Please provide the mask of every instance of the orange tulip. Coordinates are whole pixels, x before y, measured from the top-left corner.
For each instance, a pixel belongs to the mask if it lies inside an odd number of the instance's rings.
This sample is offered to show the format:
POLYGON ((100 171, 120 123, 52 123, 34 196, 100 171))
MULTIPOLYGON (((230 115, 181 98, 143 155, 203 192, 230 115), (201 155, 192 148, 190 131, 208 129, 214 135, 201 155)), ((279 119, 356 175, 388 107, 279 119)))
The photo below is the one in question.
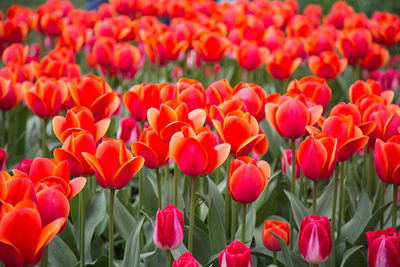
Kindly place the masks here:
POLYGON ((280 245, 278 241, 270 232, 271 232, 279 236, 286 244, 288 246, 290 242, 290 231, 289 224, 285 222, 272 220, 265 220, 264 224, 263 233, 262 239, 263 239, 264 246, 268 249, 274 251, 281 251, 281 249, 280 245))
POLYGON ((355 104, 359 104, 364 98, 371 96, 380 102, 387 104, 391 103, 394 96, 393 92, 388 90, 381 92, 381 89, 378 83, 372 80, 368 80, 367 82, 360 80, 359 80, 350 86, 349 93, 350 102, 355 104))
POLYGON ((188 126, 194 129, 196 129, 203 126, 206 118, 206 112, 202 109, 196 109, 188 113, 188 109, 185 103, 178 103, 175 105, 173 104, 177 102, 170 102, 171 106, 166 103, 161 105, 159 110, 155 108, 150 108, 147 113, 147 118, 150 126, 161 138, 165 142, 169 142, 171 137, 175 132, 180 131, 182 126, 188 126))
POLYGON ((355 65, 359 59, 363 58, 368 55, 370 45, 372 44, 372 38, 370 32, 366 29, 356 29, 351 31, 341 38, 339 39, 338 43, 338 47, 341 53, 348 61, 349 65, 355 65))
POLYGON ((289 24, 286 28, 286 33, 291 37, 300 37, 305 38, 310 36, 313 29, 313 25, 312 21, 308 18, 304 16, 300 15, 296 15, 291 19, 289 24))
POLYGON ((141 134, 138 141, 132 144, 131 149, 134 155, 143 157, 145 159, 144 164, 147 168, 153 169, 165 165, 169 157, 169 147, 168 143, 163 142, 160 137, 156 134, 154 130, 147 128, 141 134))
POLYGON ((332 5, 330 13, 324 18, 324 23, 334 25, 335 27, 339 29, 343 29, 344 25, 344 21, 346 17, 349 17, 355 13, 354 10, 347 2, 343 1, 337 1, 332 5))
POLYGON ((138 64, 140 60, 141 56, 140 50, 138 48, 127 43, 119 43, 114 46, 113 51, 113 64, 117 70, 118 70, 124 73, 127 72, 131 72, 135 73, 138 68, 139 68, 138 64))
POLYGON ((299 58, 294 59, 294 60, 288 55, 286 51, 282 50, 277 50, 269 56, 268 60, 267 58, 266 68, 269 74, 273 76, 276 79, 281 80, 288 79, 301 63, 301 59, 299 58))
POLYGON ((309 61, 309 67, 313 74, 321 78, 330 79, 335 79, 337 75, 339 75, 345 68, 347 64, 347 59, 339 59, 338 55, 334 52, 330 51, 324 51, 319 56, 310 56, 309 61))
POLYGON ((13 170, 14 176, 16 178, 29 178, 32 182, 35 188, 36 193, 48 188, 53 188, 58 190, 64 194, 68 199, 72 198, 82 190, 86 183, 86 178, 80 177, 70 180, 70 171, 69 166, 67 160, 59 163, 54 160, 46 158, 35 158, 33 161, 28 174, 20 170, 16 169, 13 170))
POLYGON ((61 34, 64 27, 64 20, 62 19, 63 15, 62 11, 60 10, 54 10, 56 11, 44 13, 40 20, 40 25, 39 30, 45 34, 48 35, 54 36, 58 36, 61 34))
POLYGON ((259 121, 265 118, 264 110, 264 106, 266 98, 266 94, 262 87, 258 85, 251 83, 245 83, 241 82, 233 89, 234 91, 231 99, 239 99, 243 101, 246 110, 259 121))
POLYGON ((103 77, 100 77, 90 74, 81 77, 78 84, 69 84, 69 90, 72 97, 76 105, 86 107, 91 110, 96 121, 106 118, 110 116, 116 112, 120 105, 120 99, 114 91, 110 87, 106 82, 103 77))
POLYGON ((207 175, 217 168, 225 161, 229 154, 230 149, 230 145, 226 143, 217 144, 217 137, 210 131, 203 131, 196 134, 194 130, 191 127, 183 126, 180 131, 175 133, 172 137, 169 144, 170 154, 183 173, 188 176, 195 177, 207 175))
POLYGON ((387 49, 375 43, 372 43, 372 44, 369 48, 368 54, 363 58, 360 60, 360 64, 362 68, 367 70, 370 71, 374 71, 383 66, 388 62, 389 58, 389 53, 387 49))
POLYGON ((141 157, 133 157, 132 153, 126 148, 122 141, 118 141, 111 139, 105 139, 98 147, 95 155, 83 152, 82 154, 88 163, 96 173, 96 178, 100 186, 107 188, 120 189, 126 186, 133 177, 142 167, 145 159, 141 157))
POLYGON ((374 157, 375 161, 375 168, 378 176, 383 182, 396 185, 400 185, 400 135, 394 136, 386 142, 381 141, 383 140, 378 139, 375 144, 374 157))
POLYGON ((207 62, 219 62, 226 52, 230 46, 230 44, 228 40, 221 36, 216 33, 210 32, 202 32, 192 43, 192 44, 197 53, 207 62))
POLYGON ((328 33, 321 30, 316 30, 311 33, 311 34, 306 43, 307 51, 308 55, 320 55, 322 52, 327 51, 334 51, 335 47, 335 42, 332 36, 328 33))
POLYGON ((331 135, 335 138, 337 138, 337 161, 344 161, 352 157, 354 153, 358 151, 366 145, 368 141, 368 136, 365 136, 359 127, 355 126, 351 116, 338 115, 334 115, 328 117, 324 122, 322 126, 322 132, 327 133, 331 135))
POLYGON ((123 97, 123 101, 128 110, 133 117, 138 121, 142 121, 146 120, 147 111, 151 108, 159 108, 161 103, 160 94, 160 89, 158 85, 149 83, 141 83, 143 84, 133 86, 125 93, 123 97))
POLYGON ((112 59, 112 54, 114 47, 116 43, 114 39, 113 38, 105 37, 99 37, 94 43, 90 53, 88 55, 89 58, 97 65, 107 68, 111 66, 113 58, 112 59))
POLYGON ((186 103, 189 112, 195 109, 204 108, 205 102, 205 91, 203 85, 199 82, 193 79, 181 78, 177 83, 176 85, 177 97, 176 99, 182 102, 186 103))
POLYGON ((391 14, 387 12, 379 11, 375 11, 369 23, 369 28, 373 36, 374 41, 378 42, 380 44, 387 46, 392 46, 399 42, 400 38, 400 20, 397 14, 391 14))
POLYGON ((108 129, 110 122, 110 118, 103 119, 95 123, 93 116, 90 110, 86 108, 82 107, 75 107, 67 111, 66 117, 59 116, 55 116, 52 122, 53 130, 55 135, 61 142, 65 142, 65 141, 72 133, 89 132, 93 137, 95 142, 99 141, 103 137, 104 137, 108 129))
POLYGON ((19 43, 15 43, 5 49, 2 56, 2 59, 5 65, 12 64, 18 64, 22 65, 25 64, 26 59, 28 55, 29 50, 28 46, 23 46, 19 43))
POLYGON ((32 87, 27 83, 23 83, 26 88, 25 101, 28 106, 35 114, 41 118, 49 118, 58 115, 67 96, 67 88, 64 84, 52 79, 40 78, 32 87))
POLYGON ((306 133, 306 126, 311 126, 315 124, 319 119, 322 113, 323 109, 321 105, 315 105, 311 107, 307 107, 305 100, 300 97, 293 98, 288 96, 284 96, 280 98, 280 99, 278 104, 272 103, 267 103, 265 107, 265 111, 266 117, 268 121, 282 137, 287 138, 294 139, 298 138, 302 136, 306 133))
POLYGON ((86 152, 90 154, 95 154, 96 150, 96 144, 93 137, 90 133, 85 133, 79 134, 75 132, 68 136, 68 138, 64 142, 62 148, 58 148, 54 150, 54 158, 60 162, 65 160, 68 162, 70 170, 72 176, 76 177, 81 176, 92 176, 93 172, 90 167, 87 163, 82 154, 82 152, 86 152))
POLYGON ((242 41, 240 45, 236 48, 235 53, 236 58, 240 66, 245 69, 251 71, 256 69, 262 65, 264 64, 268 55, 268 51, 267 48, 258 46, 254 43, 246 41, 242 41))
POLYGON ((232 161, 229 172, 229 187, 231 198, 243 204, 247 204, 255 201, 263 191, 266 185, 268 184, 270 175, 270 167, 267 162, 262 160, 257 162, 253 159, 246 156, 242 156, 232 161))
POLYGON ((309 101, 317 105, 321 105, 323 108, 325 110, 330 101, 332 93, 330 88, 327 83, 325 79, 320 78, 312 76, 306 76, 299 80, 300 81, 295 80, 291 81, 288 86, 287 94, 292 97, 296 95, 302 94, 306 97, 307 101, 309 101))
POLYGON ((69 48, 63 47, 52 51, 40 61, 40 75, 42 76, 53 77, 57 79, 64 78, 62 77, 79 78, 80 76, 80 66, 74 63, 75 57, 74 51, 69 48))
POLYGON ((301 169, 306 177, 311 180, 329 179, 332 175, 335 168, 336 162, 337 139, 328 134, 324 133, 319 133, 315 134, 311 133, 313 134, 309 136, 301 143, 297 152, 297 159, 301 169))
POLYGON ((222 110, 214 106, 211 108, 216 110, 211 112, 220 116, 221 120, 219 120, 217 116, 212 116, 212 122, 218 134, 224 142, 230 144, 231 148, 230 152, 232 155, 241 156, 248 155, 255 148, 259 153, 257 154, 262 154, 266 153, 268 146, 268 141, 265 135, 260 132, 259 126, 257 120, 247 112, 248 113, 238 110, 232 111, 225 115, 222 110), (261 147, 257 147, 258 143, 261 147))
POLYGON ((227 80, 225 79, 221 79, 223 80, 216 81, 209 85, 205 92, 206 98, 206 103, 208 106, 221 104, 225 99, 229 97, 233 94, 233 90, 231 86, 227 80))
POLYGON ((375 140, 379 139, 383 141, 383 142, 387 142, 392 136, 399 134, 400 120, 400 112, 395 112, 391 110, 387 109, 382 109, 372 113, 369 119, 376 124, 376 128, 374 130, 370 135, 369 144, 372 148, 374 146, 375 140))

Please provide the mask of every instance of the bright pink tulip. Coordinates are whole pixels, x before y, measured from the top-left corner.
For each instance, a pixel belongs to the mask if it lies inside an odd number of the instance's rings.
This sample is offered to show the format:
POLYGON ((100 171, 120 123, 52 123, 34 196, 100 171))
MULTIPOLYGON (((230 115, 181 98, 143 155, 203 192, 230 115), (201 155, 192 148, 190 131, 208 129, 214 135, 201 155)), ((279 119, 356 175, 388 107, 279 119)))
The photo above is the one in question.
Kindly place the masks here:
POLYGON ((392 226, 383 230, 377 230, 373 232, 367 232, 366 235, 368 243, 368 262, 370 267, 391 267, 400 266, 400 234, 392 226))
POLYGON ((239 241, 235 240, 230 244, 219 254, 218 259, 220 266, 221 267, 251 267, 251 250, 246 245, 239 241))
POLYGON ((189 251, 188 251, 183 254, 176 260, 173 263, 173 267, 199 267, 199 265, 198 263, 193 256, 189 251))
POLYGON ((162 210, 159 209, 156 216, 155 226, 153 234, 153 239, 155 244, 157 248, 167 250, 172 250, 178 248, 181 244, 183 240, 184 234, 184 227, 183 216, 182 212, 177 209, 173 204, 170 204, 162 210))

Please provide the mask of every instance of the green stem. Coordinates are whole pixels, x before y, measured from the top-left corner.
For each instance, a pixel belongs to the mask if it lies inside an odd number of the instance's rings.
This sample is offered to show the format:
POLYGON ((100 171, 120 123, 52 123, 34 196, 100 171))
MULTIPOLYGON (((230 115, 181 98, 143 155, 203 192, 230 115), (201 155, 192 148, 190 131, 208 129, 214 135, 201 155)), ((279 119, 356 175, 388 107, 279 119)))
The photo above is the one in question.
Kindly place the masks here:
POLYGON ((318 180, 314 180, 313 195, 313 205, 312 209, 313 213, 311 214, 315 215, 316 213, 316 206, 317 208, 316 204, 317 206, 316 202, 317 196, 318 180))
POLYGON ((277 252, 275 251, 273 251, 273 264, 277 266, 277 252))
POLYGON ((331 224, 331 237, 332 241, 331 260, 331 266, 333 267, 337 266, 335 264, 335 256, 336 258, 335 251, 335 226, 336 206, 337 198, 338 184, 339 168, 339 164, 337 164, 335 170, 334 185, 333 200, 332 205, 331 224))
MULTIPOLYGON (((291 140, 292 158, 292 170, 291 175, 292 173, 291 186, 291 193, 294 194, 295 194, 295 183, 296 165, 296 146, 295 139, 293 139, 291 140)), ((293 233, 294 225, 294 221, 293 212, 291 208, 290 211, 290 233, 293 233)), ((290 249, 294 248, 293 247, 293 239, 292 242, 290 244, 290 249)))
POLYGON ((244 243, 246 242, 246 222, 247 204, 245 203, 243 204, 242 217, 242 229, 241 238, 241 242, 244 243))
MULTIPOLYGON (((381 184, 380 197, 380 206, 383 207, 384 205, 385 194, 386 184, 383 182, 379 180, 381 184)), ((383 229, 384 223, 384 216, 381 216, 380 221, 380 228, 378 229, 383 229)))
POLYGON ((194 218, 195 200, 196 182, 195 178, 191 178, 191 196, 190 215, 189 228, 188 245, 188 249, 192 254, 193 252, 193 242, 194 224, 194 218))
POLYGON ((115 189, 113 188, 110 189, 109 204, 109 267, 113 267, 114 251, 114 226, 113 228, 114 222, 113 217, 114 203, 115 189))
POLYGON ((46 145, 47 134, 46 132, 47 120, 49 119, 45 118, 42 121, 43 125, 42 130, 42 157, 44 157, 45 159, 47 150, 46 145))
POLYGON ((1 135, 0 146, 4 148, 5 144, 5 140, 6 124, 6 112, 4 111, 2 111, 1 126, 1 135))
POLYGON ((16 107, 15 106, 14 110, 10 110, 8 113, 8 124, 7 141, 8 144, 7 149, 8 154, 13 153, 14 143, 13 145, 13 140, 12 140, 15 135, 14 131, 15 127, 14 128, 15 120, 14 121, 13 118, 12 114, 15 109, 16 111, 16 107))
MULTIPOLYGON (((304 187, 304 182, 305 176, 304 178, 301 174, 300 176, 299 183, 300 186, 299 191, 299 196, 298 196, 300 201, 302 201, 302 199, 304 195, 303 193, 304 187)), ((306 207, 306 199, 303 200, 304 201, 303 203, 306 207)))
POLYGON ((166 260, 167 265, 165 266, 170 267, 171 267, 171 254, 170 250, 166 250, 166 254, 167 262, 166 260))
MULTIPOLYGON (((372 177, 371 173, 369 173, 368 172, 367 179, 367 195, 370 196, 371 196, 372 184, 372 177)), ((374 156, 372 152, 370 153, 369 154, 369 172, 372 172, 371 171, 371 170, 373 166, 373 158, 374 156)))
POLYGON ((232 209, 231 232, 232 240, 236 239, 235 238, 236 229, 237 225, 237 202, 235 200, 231 200, 232 205, 232 209))
POLYGON ((79 204, 80 214, 79 218, 80 226, 80 256, 81 266, 84 267, 85 267, 85 191, 83 187, 79 195, 79 204))
POLYGON ((161 209, 162 207, 162 203, 161 186, 161 179, 159 171, 159 168, 155 168, 156 177, 157 183, 158 201, 158 208, 161 209))
POLYGON ((46 246, 44 250, 44 252, 42 258, 40 262, 40 267, 47 267, 48 265, 48 246, 46 246))
POLYGON ((139 193, 138 191, 139 196, 139 200, 138 213, 138 218, 140 215, 140 213, 142 209, 143 201, 143 168, 141 168, 139 172, 139 193))
MULTIPOLYGON (((363 150, 363 162, 362 175, 362 180, 361 178, 362 182, 367 176, 367 156, 368 158, 367 146, 365 146, 363 150)), ((364 189, 365 188, 365 184, 363 183, 361 183, 361 185, 364 189)), ((367 193, 368 191, 368 182, 370 181, 367 181, 367 193)))
POLYGON ((174 169, 174 203, 172 203, 176 206, 177 206, 178 200, 178 186, 180 175, 180 171, 178 166, 175 162, 174 169))
POLYGON ((229 155, 226 164, 226 172, 227 174, 225 192, 225 223, 226 237, 230 236, 229 235, 229 224, 230 222, 228 218, 229 218, 230 210, 230 202, 231 198, 229 188, 229 172, 230 164, 232 159, 229 155))
POLYGON ((392 227, 395 228, 396 228, 397 224, 397 197, 398 185, 393 185, 393 196, 392 213, 392 227))
POLYGON ((221 178, 221 170, 220 168, 222 167, 217 167, 219 168, 215 169, 215 182, 217 186, 220 182, 221 178))
POLYGON ((339 215, 337 225, 337 229, 338 235, 337 233, 337 238, 340 242, 341 233, 341 229, 343 213, 344 197, 344 190, 345 174, 344 169, 345 171, 345 162, 341 162, 340 165, 340 184, 339 203, 339 215))

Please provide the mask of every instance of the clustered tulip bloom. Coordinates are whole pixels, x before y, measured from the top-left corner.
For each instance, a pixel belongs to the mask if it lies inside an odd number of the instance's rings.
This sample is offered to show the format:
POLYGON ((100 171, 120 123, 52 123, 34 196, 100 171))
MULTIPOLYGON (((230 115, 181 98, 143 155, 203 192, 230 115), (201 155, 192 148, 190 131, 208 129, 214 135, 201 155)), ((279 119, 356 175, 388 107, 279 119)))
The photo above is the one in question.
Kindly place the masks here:
POLYGON ((280 251, 281 249, 280 245, 278 241, 275 236, 272 235, 271 232, 279 236, 286 244, 287 245, 289 245, 290 241, 290 231, 288 223, 280 221, 272 220, 266 220, 264 223, 263 234, 262 238, 263 240, 264 246, 268 249, 272 251, 280 251))
POLYGON ((299 248, 301 256, 308 262, 314 264, 318 264, 324 261, 329 257, 331 250, 331 231, 329 219, 326 217, 320 217, 316 215, 312 215, 304 218, 301 224, 299 238, 299 248))
POLYGON ((153 235, 154 244, 155 244, 157 248, 165 250, 172 250, 178 248, 181 244, 183 240, 184 234, 184 229, 183 216, 182 212, 177 209, 173 204, 170 204, 162 210, 158 209, 156 216, 155 225, 153 235))

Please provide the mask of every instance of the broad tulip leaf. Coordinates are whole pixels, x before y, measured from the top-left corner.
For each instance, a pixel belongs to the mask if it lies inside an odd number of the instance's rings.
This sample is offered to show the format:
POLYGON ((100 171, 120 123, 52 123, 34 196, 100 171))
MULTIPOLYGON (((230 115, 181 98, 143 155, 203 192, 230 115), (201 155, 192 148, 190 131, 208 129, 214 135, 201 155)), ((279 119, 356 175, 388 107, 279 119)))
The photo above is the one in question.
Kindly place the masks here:
POLYGON ((146 168, 143 168, 143 179, 142 177, 143 192, 142 197, 143 195, 143 208, 146 212, 151 217, 155 216, 158 209, 158 204, 156 192, 155 177, 154 172, 146 168))
POLYGON ((78 260, 74 254, 68 246, 59 236, 55 236, 52 240, 48 246, 49 250, 49 266, 70 267, 75 265, 78 261, 78 260))
POLYGON ((349 249, 344 253, 342 262, 341 263, 340 267, 344 267, 344 266, 349 258, 351 258, 351 256, 361 248, 364 246, 360 245, 359 246, 353 247, 349 249))
POLYGON ((208 218, 208 230, 210 242, 211 252, 214 254, 219 252, 223 250, 226 246, 226 238, 224 229, 224 225, 222 221, 221 217, 215 205, 214 200, 215 199, 211 199, 209 207, 208 218))
POLYGON ((215 206, 215 207, 222 221, 223 225, 225 225, 224 202, 224 201, 223 197, 221 193, 218 189, 216 185, 211 179, 207 177, 208 185, 208 193, 209 197, 208 200, 210 204, 213 199, 215 206))
MULTIPOLYGON (((132 216, 127 210, 117 197, 115 197, 114 202, 114 221, 116 229, 121 235, 123 238, 127 238, 132 228, 135 223, 135 219, 132 216)), ((105 193, 106 198, 108 201, 109 196, 109 190, 106 190, 105 193)))
POLYGON ((293 194, 286 190, 285 189, 285 193, 289 199, 295 221, 298 228, 299 230, 302 221, 304 217, 312 215, 311 214, 304 206, 297 197, 293 195, 293 194))
POLYGON ((139 242, 141 229, 144 221, 144 217, 140 218, 133 227, 128 237, 125 250, 123 261, 121 267, 138 267, 140 262, 140 244, 139 242))
POLYGON ((86 261, 91 262, 91 242, 95 229, 102 221, 106 214, 106 204, 104 195, 102 192, 98 192, 93 198, 91 203, 86 211, 85 232, 85 240, 86 248, 85 246, 86 256, 86 261))
POLYGON ((271 231, 269 231, 278 241, 280 245, 282 251, 286 262, 286 266, 289 267, 293 267, 293 263, 291 258, 289 250, 285 242, 277 235, 271 231))

